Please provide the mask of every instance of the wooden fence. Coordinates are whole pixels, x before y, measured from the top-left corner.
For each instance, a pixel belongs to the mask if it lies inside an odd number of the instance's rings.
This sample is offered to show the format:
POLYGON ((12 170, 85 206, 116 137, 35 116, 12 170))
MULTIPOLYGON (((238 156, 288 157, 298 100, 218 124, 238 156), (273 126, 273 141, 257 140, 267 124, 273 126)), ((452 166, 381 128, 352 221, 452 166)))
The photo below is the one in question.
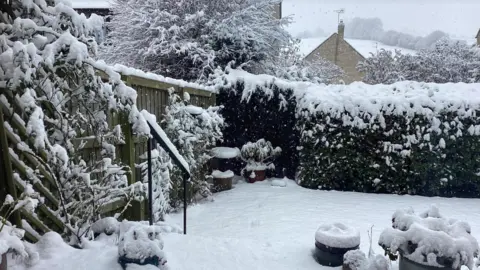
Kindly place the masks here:
MULTIPOLYGON (((0 199, 4 199, 7 193, 16 198, 24 190, 24 184, 21 179, 27 179, 33 183, 34 188, 45 200, 38 208, 34 215, 21 211, 10 218, 12 223, 26 230, 26 238, 33 242, 38 240, 38 236, 52 230, 60 233, 65 231, 64 221, 58 218, 59 204, 58 184, 44 165, 48 155, 41 151, 35 156, 15 150, 20 140, 33 144, 26 131, 25 125, 20 117, 23 113, 22 108, 17 99, 4 89, 0 89, 0 96, 5 96, 0 99, 0 122, 4 124, 0 125, 0 175, 1 179, 0 190, 0 199), (31 169, 41 175, 40 179, 32 179, 31 169)), ((157 122, 162 120, 168 101, 168 91, 172 88, 181 96, 186 92, 190 94, 191 104, 203 107, 215 105, 216 101, 215 94, 209 91, 191 88, 131 75, 122 75, 122 80, 137 91, 137 106, 140 111, 144 109, 157 116, 157 122)), ((130 185, 141 179, 141 172, 134 166, 142 161, 138 158, 146 152, 146 138, 139 138, 134 135, 126 115, 109 114, 108 121, 113 125, 121 125, 125 139, 125 143, 117 147, 117 155, 123 164, 131 170, 127 177, 130 185)), ((97 159, 100 148, 97 140, 81 138, 73 144, 85 159, 97 159)), ((148 208, 145 201, 131 201, 131 206, 125 213, 125 217, 130 220, 145 220, 148 208)), ((126 201, 120 200, 104 206, 100 212, 102 216, 110 216, 121 211, 126 205, 126 201)))

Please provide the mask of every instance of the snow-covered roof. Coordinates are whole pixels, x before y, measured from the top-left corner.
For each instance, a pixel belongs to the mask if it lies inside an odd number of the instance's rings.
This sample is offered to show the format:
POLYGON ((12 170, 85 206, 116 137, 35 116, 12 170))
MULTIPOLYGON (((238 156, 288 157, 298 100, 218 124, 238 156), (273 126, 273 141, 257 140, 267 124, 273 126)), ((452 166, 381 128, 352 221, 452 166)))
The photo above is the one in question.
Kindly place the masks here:
POLYGON ((476 38, 480 37, 480 28, 477 33, 476 38))
MULTIPOLYGON (((376 41, 369 40, 349 39, 344 39, 361 54, 365 58, 369 57, 372 52, 374 54, 381 49, 385 49, 385 50, 394 52, 395 50, 399 50, 405 54, 415 54, 415 51, 398 47, 390 46, 381 43, 376 41)), ((315 38, 310 38, 302 39, 300 45, 300 53, 304 55, 308 55, 310 53, 324 42, 329 37, 319 37, 315 38)))
POLYGON ((111 4, 111 0, 68 0, 72 3, 72 7, 76 9, 106 9, 110 8, 111 4))

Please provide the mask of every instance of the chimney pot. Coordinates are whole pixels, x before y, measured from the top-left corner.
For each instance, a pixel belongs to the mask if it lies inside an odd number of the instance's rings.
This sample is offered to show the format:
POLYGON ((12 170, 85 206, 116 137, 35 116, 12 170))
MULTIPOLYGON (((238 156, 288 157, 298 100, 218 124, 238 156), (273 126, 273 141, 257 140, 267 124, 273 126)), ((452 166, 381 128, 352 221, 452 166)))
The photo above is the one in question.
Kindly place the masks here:
POLYGON ((338 27, 338 35, 340 39, 344 39, 345 25, 343 21, 344 20, 340 20, 338 27))

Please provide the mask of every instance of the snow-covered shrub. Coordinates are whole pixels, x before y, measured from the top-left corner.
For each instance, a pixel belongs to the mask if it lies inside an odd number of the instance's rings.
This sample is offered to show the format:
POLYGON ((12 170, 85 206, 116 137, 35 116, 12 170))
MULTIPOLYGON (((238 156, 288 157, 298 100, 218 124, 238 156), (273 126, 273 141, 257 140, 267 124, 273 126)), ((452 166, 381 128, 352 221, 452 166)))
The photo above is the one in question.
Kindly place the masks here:
POLYGON ((364 82, 372 84, 388 84, 404 80, 441 83, 455 82, 480 82, 480 79, 477 72, 480 68, 480 56, 475 53, 475 49, 465 43, 458 41, 454 41, 444 38, 435 43, 433 47, 419 51, 416 55, 405 55, 398 51, 394 53, 383 50, 373 56, 373 54, 363 62, 359 63, 358 69, 365 73, 364 82))
POLYGON ((217 66, 224 67, 232 61, 249 69, 262 71, 269 62, 279 57, 279 51, 281 47, 288 46, 291 37, 284 27, 290 22, 289 18, 277 19, 273 18, 273 6, 281 1, 275 0, 263 0, 259 1, 243 0, 236 1, 222 0, 213 1, 209 0, 185 0, 180 3, 176 0, 115 0, 112 5, 112 11, 111 22, 106 24, 110 30, 105 43, 110 45, 101 48, 103 58, 112 63, 119 63, 132 66, 174 78, 191 81, 196 80, 206 80, 217 66))
MULTIPOLYGON (((24 190, 16 200, 11 195, 7 194, 3 203, 0 209, 0 213, 5 216, 0 216, 1 221, 0 226, 0 255, 8 253, 12 253, 26 263, 30 265, 34 263, 38 260, 38 254, 34 252, 24 243, 23 238, 25 234, 24 230, 16 228, 8 221, 12 214, 21 210, 26 211, 29 213, 33 213, 38 205, 41 201, 41 198, 38 193, 33 190, 31 185, 27 184, 24 188, 24 190)), ((0 264, 1 262, 1 256, 0 258, 0 264)))
MULTIPOLYGON (((111 112, 126 114, 140 136, 148 132, 148 127, 139 116, 135 105, 136 99, 136 92, 121 81, 120 76, 104 64, 95 61, 97 47, 94 36, 98 31, 102 31, 102 24, 96 16, 88 19, 83 15, 77 14, 67 2, 47 0, 12 0, 10 5, 2 5, 2 13, 0 17, 0 83, 1 92, 0 97, 2 105, 14 111, 16 120, 23 124, 23 129, 5 122, 7 128, 22 141, 14 147, 12 152, 30 156, 37 160, 54 181, 52 193, 56 194, 59 200, 59 205, 54 205, 52 211, 65 223, 68 235, 74 235, 74 241, 78 242, 87 230, 89 225, 98 218, 101 207, 110 202, 132 196, 138 189, 134 187, 127 187, 127 173, 133 169, 119 164, 114 144, 124 141, 120 126, 112 127, 107 120, 111 112), (100 150, 96 153, 87 153, 80 151, 85 142, 78 146, 73 139, 84 138, 92 141, 100 150), (95 72, 101 69, 107 76, 108 82, 104 82, 95 72), (4 14, 3 6, 11 7, 4 14)), ((17 181, 28 183, 42 182, 44 178, 41 170, 26 168, 28 177, 20 174, 14 174, 17 181)))
POLYGON ((392 258, 394 258, 400 255, 419 264, 456 269, 460 269, 461 266, 466 266, 470 269, 474 269, 474 258, 478 256, 479 250, 479 246, 477 241, 471 234, 471 229, 469 224, 465 222, 447 218, 440 215, 438 208, 432 206, 429 210, 417 216, 412 209, 406 210, 397 210, 392 217, 392 228, 385 229, 380 236, 379 243, 392 258))
POLYGON ((150 226, 139 224, 135 224, 122 234, 118 246, 119 261, 124 267, 126 263, 149 264, 157 266, 161 269, 168 269, 166 265, 167 261, 166 256, 163 250, 164 244, 159 230, 154 226, 150 226))
MULTIPOLYGON (((154 222, 160 221, 164 221, 164 215, 170 210, 170 194, 171 188, 170 171, 172 168, 172 162, 167 152, 156 143, 156 148, 153 148, 151 153, 152 165, 152 177, 153 199, 153 206, 154 222)), ((142 174, 142 180, 144 183, 148 183, 148 155, 146 152, 141 158, 146 161, 139 164, 142 174)))
MULTIPOLYGON (((223 135, 221 130, 224 125, 224 120, 221 114, 219 114, 220 107, 211 107, 204 109, 192 105, 188 105, 188 101, 182 99, 175 93, 171 91, 169 99, 169 104, 166 108, 166 112, 165 117, 162 122, 165 132, 189 165, 191 176, 188 189, 189 202, 196 198, 208 197, 211 193, 206 179, 209 174, 206 162, 212 158, 210 151, 218 142, 222 141, 223 135)), ((173 209, 178 208, 183 200, 183 175, 178 167, 174 165, 171 175, 170 204, 173 209)))
POLYGON ((271 170, 275 169, 274 160, 281 152, 281 147, 273 147, 271 142, 264 139, 261 139, 255 142, 249 142, 242 146, 241 151, 241 157, 244 162, 246 162, 246 167, 243 169, 247 172, 259 170, 271 170))

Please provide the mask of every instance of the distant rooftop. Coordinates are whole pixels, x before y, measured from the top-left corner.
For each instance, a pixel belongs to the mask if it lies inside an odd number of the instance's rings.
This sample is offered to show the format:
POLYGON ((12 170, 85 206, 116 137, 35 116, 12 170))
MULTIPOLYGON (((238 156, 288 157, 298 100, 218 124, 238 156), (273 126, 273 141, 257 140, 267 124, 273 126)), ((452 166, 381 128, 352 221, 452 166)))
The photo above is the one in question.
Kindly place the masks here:
MULTIPOLYGON (((385 50, 394 52, 397 48, 400 51, 405 54, 415 54, 415 51, 402 48, 398 47, 389 46, 375 41, 368 40, 348 39, 344 39, 357 50, 363 57, 367 58, 371 56, 370 53, 374 54, 381 49, 385 49, 385 50)), ((326 40, 329 37, 319 37, 317 38, 310 38, 302 39, 300 43, 300 53, 306 56, 310 53, 326 40)))
POLYGON ((72 3, 72 7, 75 9, 108 9, 111 5, 111 0, 68 0, 72 3))

